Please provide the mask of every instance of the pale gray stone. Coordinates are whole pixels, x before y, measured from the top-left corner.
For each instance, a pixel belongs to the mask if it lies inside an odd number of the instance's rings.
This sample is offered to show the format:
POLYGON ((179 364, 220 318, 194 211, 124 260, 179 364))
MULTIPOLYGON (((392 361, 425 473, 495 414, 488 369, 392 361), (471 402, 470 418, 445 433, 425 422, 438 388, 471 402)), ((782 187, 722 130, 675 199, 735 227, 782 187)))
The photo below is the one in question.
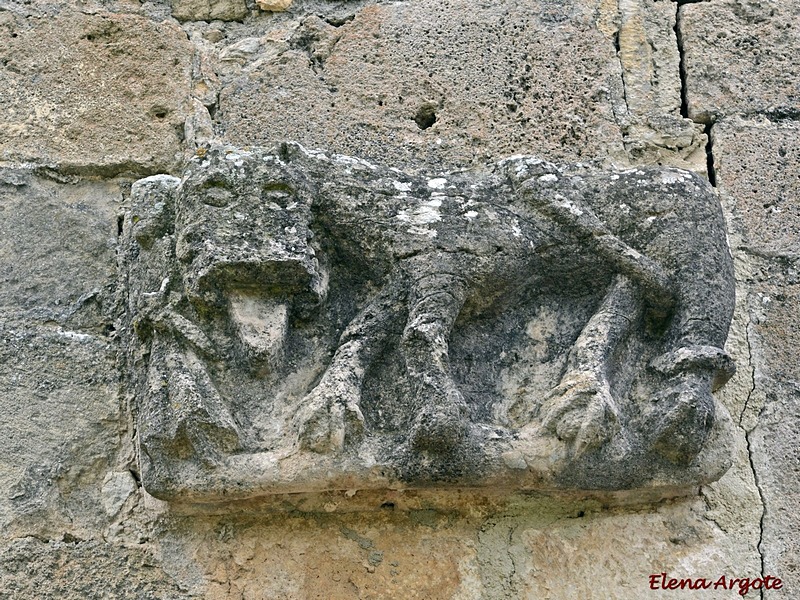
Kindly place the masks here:
POLYGON ((750 119, 732 118, 722 120, 713 127, 712 132, 718 184, 721 190, 732 198, 735 210, 734 215, 747 250, 768 257, 797 257, 800 253, 800 204, 797 200, 800 195, 800 172, 797 167, 799 161, 800 125, 796 122, 773 123, 765 118, 750 119))
POLYGON ((120 472, 110 472, 103 481, 102 492, 102 496, 103 506, 108 516, 112 517, 116 515, 131 495, 136 492, 137 488, 136 481, 130 471, 124 471, 120 472))
POLYGON ((722 436, 728 418, 710 394, 733 374, 733 363, 722 350, 733 310, 732 269, 718 200, 700 178, 675 168, 604 172, 585 166, 559 166, 528 157, 514 157, 479 171, 417 177, 357 159, 285 145, 268 151, 213 147, 192 160, 179 186, 174 178, 149 178, 136 184, 127 228, 128 310, 130 388, 135 389, 139 449, 146 489, 161 497, 327 489, 346 476, 354 489, 392 485, 507 485, 524 488, 544 479, 565 488, 630 489, 655 481, 679 486, 713 480, 728 467, 722 436))
POLYGON ((136 546, 128 547, 92 540, 73 539, 44 541, 29 537, 16 540, 0 550, 0 596, 16 600, 28 599, 47 600, 79 600, 109 598, 116 600, 172 600, 188 598, 170 576, 153 563, 158 562, 150 549, 136 546))
MULTIPOLYGON (((740 261, 747 265, 748 342, 754 365, 752 385, 746 402, 752 406, 747 423, 750 458, 763 505, 759 548, 763 558, 763 573, 783 578, 785 590, 800 587, 800 571, 796 558, 800 527, 796 507, 800 499, 797 450, 800 421, 797 408, 800 397, 800 352, 796 341, 800 336, 800 249, 797 233, 800 222, 798 203, 800 159, 800 128, 793 122, 773 123, 763 118, 751 120, 725 119, 713 127, 718 183, 723 193, 731 198, 733 223, 738 239, 740 261)), ((774 590, 765 593, 765 598, 781 598, 786 592, 774 590)))
POLYGON ((0 526, 46 536, 57 530, 83 531, 99 527, 101 473, 85 473, 94 465, 109 464, 114 458, 123 418, 117 393, 116 350, 112 343, 115 304, 117 213, 122 196, 119 185, 107 182, 59 184, 24 170, 0 169, 0 370, 0 483, 6 493, 0 496, 0 526))

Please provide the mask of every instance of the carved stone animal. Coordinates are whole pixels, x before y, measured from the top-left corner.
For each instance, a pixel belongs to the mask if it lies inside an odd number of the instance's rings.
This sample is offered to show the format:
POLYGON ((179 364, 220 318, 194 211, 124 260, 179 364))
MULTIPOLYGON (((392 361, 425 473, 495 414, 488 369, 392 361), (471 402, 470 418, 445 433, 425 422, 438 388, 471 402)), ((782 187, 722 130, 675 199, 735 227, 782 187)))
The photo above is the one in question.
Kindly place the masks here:
MULTIPOLYGON (((489 306, 506 290, 523 287, 532 298, 539 290, 586 289, 599 299, 595 310, 574 341, 560 380, 544 398, 522 394, 505 407, 566 444, 574 460, 615 442, 622 447, 632 438, 674 464, 690 463, 701 450, 715 419, 712 391, 731 376, 734 366, 723 350, 733 308, 733 278, 722 213, 712 189, 696 175, 667 167, 609 171, 578 165, 560 167, 531 157, 512 157, 482 171, 428 177, 412 175, 349 158, 306 151, 295 144, 270 151, 241 152, 217 147, 192 160, 180 185, 171 192, 173 205, 166 216, 145 220, 137 239, 147 244, 154 221, 174 222, 174 257, 182 265, 179 289, 201 315, 223 305, 241 325, 249 311, 239 299, 251 287, 275 298, 272 328, 258 338, 237 325, 243 348, 253 362, 268 366, 280 362, 288 311, 312 312, 325 306, 332 256, 372 284, 374 291, 345 328, 324 373, 303 399, 292 421, 299 448, 322 453, 340 452, 351 441, 369 434, 360 402, 365 378, 398 336, 415 412, 404 440, 409 451, 441 456, 458 453, 476 429, 450 364, 450 339, 454 324, 466 306, 489 306), (643 370, 628 366, 625 357, 643 336, 652 358, 643 370)), ((229 452, 238 427, 217 400, 200 415, 184 415, 204 422, 193 445, 214 446, 217 425, 229 452)), ((202 355, 202 335, 170 314, 165 299, 152 328, 168 331, 202 355)))

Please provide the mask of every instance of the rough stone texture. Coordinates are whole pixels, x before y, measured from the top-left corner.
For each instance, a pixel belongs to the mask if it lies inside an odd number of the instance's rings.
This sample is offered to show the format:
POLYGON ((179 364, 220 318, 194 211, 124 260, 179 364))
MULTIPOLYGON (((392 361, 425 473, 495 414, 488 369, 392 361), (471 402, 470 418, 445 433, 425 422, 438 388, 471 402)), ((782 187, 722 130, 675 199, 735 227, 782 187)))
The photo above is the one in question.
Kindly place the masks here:
POLYGON ((25 537, 16 540, 0 551, 0 596, 7 598, 35 598, 39 600, 61 600, 65 598, 132 600, 170 600, 185 597, 178 586, 157 566, 158 558, 140 546, 90 540, 43 541, 30 537, 25 537))
POLYGON ((172 5, 172 16, 181 21, 188 20, 220 20, 224 21, 241 20, 248 14, 248 9, 244 0, 173 0, 172 5))
POLYGON ((719 186, 734 202, 734 218, 742 237, 741 242, 749 252, 768 258, 792 258, 800 255, 800 202, 800 173, 796 167, 800 159, 798 144, 800 129, 795 122, 773 123, 765 118, 750 120, 733 118, 720 121, 712 130, 719 186))
POLYGON ((689 117, 699 122, 708 122, 720 116, 738 114, 771 113, 778 117, 786 113, 797 117, 800 104, 800 68, 796 59, 800 49, 800 6, 795 2, 784 2, 777 0, 715 0, 711 2, 687 3, 679 9, 681 38, 684 51, 684 68, 686 75, 686 94, 689 117))
MULTIPOLYGON (((675 592, 649 591, 648 575, 668 570, 673 576, 758 571, 759 565, 739 532, 732 535, 705 518, 702 500, 670 502, 644 508, 607 509, 598 502, 565 498, 554 500, 518 497, 497 502, 478 497, 462 496, 461 510, 430 509, 401 494, 391 498, 396 504, 360 514, 277 514, 174 517, 160 537, 177 554, 192 559, 172 574, 181 586, 200 596, 217 600, 266 597, 307 598, 412 598, 427 599, 550 598, 556 600, 622 598, 670 598, 675 592)), ((718 590, 706 592, 711 599, 729 598, 736 592, 718 590)), ((340 505, 348 501, 340 494, 340 505)))
POLYGON ((30 162, 54 166, 63 171, 110 175, 121 172, 143 174, 167 171, 173 167, 180 151, 187 106, 192 49, 177 24, 166 22, 157 23, 141 16, 101 12, 87 14, 69 6, 31 4, 0 12, 0 162, 30 162))
POLYGON ((159 0, 35 0, 27 2, 0 0, 0 160, 58 167, 0 175, 0 410, 0 598, 112 598, 180 600, 191 598, 527 598, 733 598, 736 591, 656 592, 647 588, 650 572, 697 577, 777 575, 786 579, 785 589, 763 595, 770 599, 798 597, 797 344, 796 153, 798 18, 796 1, 724 0, 679 3, 663 0, 533 0, 525 3, 296 1, 281 13, 261 11, 255 2, 201 2, 194 18, 211 19, 212 6, 250 9, 241 21, 174 21, 171 2, 159 0), (740 370, 716 396, 739 424, 730 435, 734 465, 719 481, 666 503, 642 493, 636 506, 598 498, 495 496, 486 501, 466 491, 283 495, 268 503, 175 507, 150 498, 139 485, 132 444, 136 426, 123 419, 113 358, 127 332, 114 331, 113 293, 117 200, 126 183, 107 181, 115 173, 179 172, 175 159, 223 136, 244 146, 291 138, 422 173, 481 163, 523 152, 563 161, 594 159, 621 165, 658 163, 705 170, 705 134, 675 111, 681 45, 689 116, 698 121, 714 120, 712 151, 729 224, 737 278, 737 306, 726 348, 740 370), (64 170, 99 177, 96 181, 63 180, 64 170), (84 39, 111 24, 109 37, 84 39), (165 117, 147 113, 156 105, 169 109, 165 117))
POLYGON ((463 0, 424 0, 420 2, 378 4, 358 10, 350 21, 329 23, 316 16, 289 16, 269 22, 269 30, 249 40, 234 59, 231 46, 225 59, 231 64, 215 117, 224 139, 242 146, 292 140, 306 145, 386 163, 402 169, 438 171, 484 163, 514 153, 535 154, 544 158, 622 158, 622 137, 615 121, 615 109, 624 110, 620 70, 612 39, 597 28, 594 20, 608 8, 601 3, 562 0, 544 3, 537 12, 512 0, 487 5, 463 0))
POLYGON ((118 184, 110 183, 86 183, 60 184, 35 175, 29 170, 0 169, 0 275, 0 306, 6 315, 27 316, 41 323, 52 322, 102 330, 109 324, 114 293, 112 286, 116 275, 117 216, 123 198, 118 184))
POLYGON ((116 350, 108 336, 113 319, 115 292, 117 213, 121 196, 118 185, 103 183, 59 184, 35 176, 29 171, 0 170, 0 314, 0 412, 0 481, 5 492, 0 498, 0 523, 47 536, 47 532, 80 531, 94 527, 99 520, 100 497, 95 485, 120 444, 121 409, 117 393, 116 350))
POLYGON ((733 365, 723 349, 733 310, 733 273, 718 199, 700 178, 676 169, 597 170, 583 166, 559 166, 528 157, 511 158, 476 172, 416 177, 350 157, 309 152, 294 144, 270 150, 206 149, 189 164, 182 180, 163 175, 135 182, 124 253, 129 265, 120 286, 128 295, 126 328, 138 338, 127 342, 144 487, 159 498, 221 499, 260 493, 453 485, 624 490, 651 484, 664 487, 694 485, 717 479, 728 467, 729 416, 710 395, 733 375, 733 365))
MULTIPOLYGON (((800 463, 797 450, 797 432, 800 425, 797 408, 800 391, 800 354, 796 341, 800 335, 797 316, 800 312, 800 254, 798 244, 798 210, 800 126, 795 123, 773 123, 763 119, 752 121, 726 119, 715 126, 713 135, 719 186, 731 204, 736 244, 751 284, 746 292, 750 319, 749 340, 756 368, 748 397, 749 409, 743 416, 752 452, 752 460, 764 506, 760 547, 766 572, 779 573, 789 590, 800 587, 800 568, 797 561, 800 526, 796 508, 800 499, 800 463)), ((772 591, 764 597, 783 597, 772 591)))
MULTIPOLYGON (((620 0, 618 4, 618 24, 614 33, 623 77, 625 111, 618 111, 617 117, 624 133, 626 150, 640 163, 671 164, 704 173, 706 168, 705 146, 707 139, 700 126, 681 116, 681 82, 679 66, 680 61, 675 30, 676 18, 675 4, 671 2, 639 0, 620 0)), ((613 31, 611 24, 604 24, 604 31, 613 31)))

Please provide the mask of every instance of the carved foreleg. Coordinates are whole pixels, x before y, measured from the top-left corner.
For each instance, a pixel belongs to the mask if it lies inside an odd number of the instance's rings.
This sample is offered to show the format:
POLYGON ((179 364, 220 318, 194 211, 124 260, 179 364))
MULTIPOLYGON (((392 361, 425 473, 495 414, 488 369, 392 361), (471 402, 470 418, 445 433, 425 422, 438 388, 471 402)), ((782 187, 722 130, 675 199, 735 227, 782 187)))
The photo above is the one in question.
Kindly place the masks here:
POLYGON ((569 356, 566 372, 559 385, 548 394, 539 410, 543 426, 570 445, 573 456, 577 457, 590 450, 598 447, 613 437, 620 429, 619 414, 608 380, 609 361, 620 340, 624 337, 641 309, 641 303, 633 283, 623 275, 616 275, 600 308, 592 317, 580 334, 569 356))
POLYGON ((357 438, 364 430, 364 419, 360 407, 361 390, 366 371, 373 360, 385 347, 389 335, 397 328, 405 308, 400 276, 393 275, 388 283, 348 326, 340 338, 339 345, 328 367, 317 386, 304 398, 295 419, 300 447, 320 453, 342 451, 347 438, 357 438))
MULTIPOLYGON (((408 321, 403 334, 402 343, 408 372, 415 396, 421 404, 411 432, 410 441, 415 448, 433 451, 447 451, 456 446, 466 434, 468 425, 466 403, 451 376, 449 360, 449 340, 453 325, 464 303, 466 292, 465 282, 457 275, 441 272, 421 276, 413 282, 408 321)), ((441 264, 437 257, 428 257, 441 264)))
POLYGON ((226 454, 238 449, 240 433, 236 422, 214 386, 205 366, 192 349, 183 347, 174 340, 156 331, 153 336, 149 369, 143 401, 138 408, 138 423, 140 439, 143 448, 153 460, 198 459, 208 467, 221 462, 226 454))

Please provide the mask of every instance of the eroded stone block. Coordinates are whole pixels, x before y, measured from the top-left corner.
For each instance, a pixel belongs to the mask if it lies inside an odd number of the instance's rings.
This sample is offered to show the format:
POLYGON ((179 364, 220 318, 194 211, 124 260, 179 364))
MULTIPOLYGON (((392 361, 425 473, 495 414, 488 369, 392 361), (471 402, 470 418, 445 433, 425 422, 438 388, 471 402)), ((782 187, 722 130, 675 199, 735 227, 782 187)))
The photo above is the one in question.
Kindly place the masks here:
POLYGON ((800 150, 800 126, 793 122, 773 123, 765 119, 746 120, 739 118, 723 119, 715 125, 712 131, 718 183, 722 191, 730 196, 735 203, 734 216, 737 226, 741 231, 746 248, 756 253, 770 257, 797 256, 800 251, 800 203, 797 199, 800 195, 800 150))
POLYGON ((680 8, 680 31, 684 53, 684 68, 686 75, 686 98, 690 117, 697 121, 708 122, 720 116, 772 112, 779 116, 787 111, 795 114, 800 103, 800 70, 796 58, 800 50, 800 6, 795 2, 784 2, 772 0, 716 0, 712 2, 687 3, 680 8))
POLYGON ((53 15, 33 10, 29 17, 14 11, 0 12, 0 161, 26 161, 55 166, 62 170, 105 175, 126 172, 141 174, 168 171, 175 165, 188 108, 192 47, 176 23, 165 22, 157 23, 137 15, 99 12, 91 14, 63 5, 53 15))
MULTIPOLYGON (((800 207, 798 203, 800 156, 797 149, 800 138, 800 128, 793 122, 774 123, 766 120, 723 119, 713 127, 718 186, 731 200, 733 230, 738 234, 739 259, 747 270, 748 342, 754 365, 752 388, 747 398, 750 458, 758 485, 764 512, 761 522, 761 548, 766 572, 782 577, 786 590, 800 585, 796 543, 800 530, 795 509, 800 493, 797 476, 797 433, 800 422, 796 406, 800 397, 800 356, 797 340, 800 335, 800 244, 797 233, 800 226, 800 207)), ((764 597, 779 597, 782 592, 770 591, 764 597)))
POLYGON ((287 139, 377 161, 386 161, 405 170, 446 170, 485 163, 518 152, 574 161, 582 157, 622 159, 624 154, 617 113, 625 111, 622 76, 613 41, 613 23, 607 26, 597 22, 616 19, 616 6, 571 1, 546 2, 536 8, 513 2, 476 3, 465 0, 425 0, 411 3, 381 3, 354 10, 352 19, 327 21, 315 15, 278 21, 267 35, 237 42, 248 47, 222 50, 222 61, 241 63, 242 69, 220 66, 232 74, 226 76, 215 118, 224 140, 242 146, 267 145, 287 139))
POLYGON ((734 371, 724 347, 733 306, 733 275, 720 206, 706 182, 687 172, 665 168, 606 172, 579 165, 561 167, 529 157, 514 157, 480 170, 432 177, 411 175, 353 158, 307 151, 295 144, 246 152, 215 146, 193 159, 182 180, 161 176, 142 180, 134 186, 132 212, 127 224, 130 340, 128 362, 138 421, 138 440, 145 484, 158 497, 208 499, 290 491, 462 485, 617 490, 651 485, 684 486, 716 479, 730 464, 725 445, 727 414, 710 396, 734 371))
POLYGON ((227 21, 243 19, 248 14, 248 10, 244 0, 172 0, 172 15, 177 19, 182 21, 187 20, 220 20, 227 21))
POLYGON ((81 328, 101 328, 108 324, 113 294, 107 287, 116 280, 117 215, 122 197, 119 185, 112 183, 80 183, 63 185, 35 176, 28 170, 0 169, 0 306, 7 314, 26 315, 39 322, 49 320, 81 328))
POLYGON ((3 416, 0 426, 0 485, 6 492, 0 496, 0 529, 10 524, 28 535, 59 536, 68 531, 78 535, 101 528, 100 486, 105 470, 113 462, 120 440, 122 409, 117 389, 116 350, 112 340, 116 298, 113 288, 117 278, 117 215, 122 197, 119 184, 108 182, 82 182, 62 184, 34 175, 30 170, 0 169, 0 406, 3 416))

